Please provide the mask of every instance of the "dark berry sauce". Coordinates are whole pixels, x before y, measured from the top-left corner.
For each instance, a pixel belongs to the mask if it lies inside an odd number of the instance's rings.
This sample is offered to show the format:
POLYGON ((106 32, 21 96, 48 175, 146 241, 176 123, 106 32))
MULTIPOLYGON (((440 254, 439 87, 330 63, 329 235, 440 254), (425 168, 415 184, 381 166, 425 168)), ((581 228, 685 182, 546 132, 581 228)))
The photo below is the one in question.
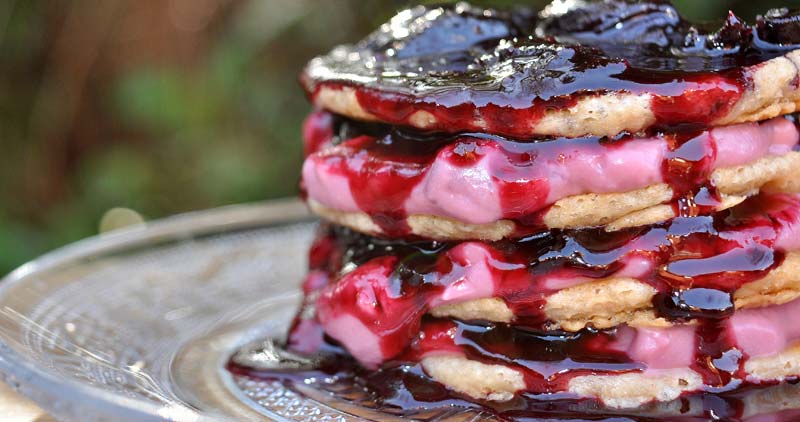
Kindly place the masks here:
POLYGON ((705 125, 726 114, 750 84, 750 67, 800 46, 797 13, 786 10, 772 10, 751 26, 731 14, 717 31, 706 31, 683 20, 673 6, 661 1, 639 2, 617 0, 598 2, 578 2, 566 9, 564 4, 554 5, 537 14, 525 9, 510 13, 486 10, 464 5, 433 7, 420 6, 403 11, 355 46, 342 46, 310 62, 301 80, 312 98, 324 87, 332 89, 354 88, 359 105, 378 119, 397 125, 410 125, 438 131, 480 131, 518 137, 531 136, 533 127, 546 113, 575 105, 579 99, 609 92, 652 93, 650 106, 656 117, 650 127, 664 127, 687 123, 705 125), (432 122, 414 124, 414 115, 422 110, 435 118, 432 122))
POLYGON ((664 181, 673 188, 673 200, 672 204, 675 215, 688 217, 713 213, 720 204, 720 196, 711 179, 713 168, 717 153, 716 145, 710 132, 703 132, 696 136, 688 135, 671 137, 670 151, 663 164, 663 171, 664 181))
POLYGON ((570 379, 583 375, 602 374, 618 374, 643 370, 645 366, 631 360, 625 353, 610 346, 615 339, 614 331, 566 333, 555 331, 544 332, 526 331, 514 328, 506 324, 494 324, 482 325, 425 317, 419 333, 407 351, 397 359, 409 365, 419 361, 428 354, 451 351, 460 354, 471 360, 513 368, 523 374, 527 391, 542 394, 558 393, 567 390, 570 379))

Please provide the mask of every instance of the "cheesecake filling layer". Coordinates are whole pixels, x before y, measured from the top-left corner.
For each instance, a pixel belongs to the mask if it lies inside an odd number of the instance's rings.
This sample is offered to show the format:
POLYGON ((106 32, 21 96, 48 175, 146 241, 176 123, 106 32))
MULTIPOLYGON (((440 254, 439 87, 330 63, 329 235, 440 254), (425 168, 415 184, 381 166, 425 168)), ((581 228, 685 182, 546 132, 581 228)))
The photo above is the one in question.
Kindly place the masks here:
POLYGON ((646 137, 622 136, 612 139, 598 137, 560 138, 537 142, 519 142, 500 137, 481 134, 431 135, 403 132, 386 125, 365 125, 344 121, 320 110, 311 115, 304 130, 308 155, 302 169, 303 185, 309 198, 336 211, 366 213, 388 234, 404 234, 404 218, 410 215, 431 215, 473 224, 488 224, 507 218, 525 226, 541 226, 542 213, 558 200, 577 195, 627 192, 662 183, 669 185, 679 215, 698 212, 697 208, 688 211, 677 201, 690 195, 696 197, 695 203, 711 208, 720 199, 710 179, 714 170, 748 165, 766 157, 781 157, 797 148, 800 134, 794 122, 787 118, 777 118, 761 123, 750 123, 699 131, 655 135, 646 137))
POLYGON ((545 308, 548 296, 562 289, 597 280, 612 278, 631 278, 651 285, 657 293, 652 305, 667 320, 681 321, 707 317, 722 318, 734 312, 733 293, 747 283, 761 279, 782 262, 785 252, 797 249, 800 235, 800 197, 792 195, 760 195, 715 216, 678 218, 664 224, 610 234, 597 229, 566 231, 547 231, 519 241, 442 243, 389 241, 358 234, 345 229, 336 229, 317 243, 306 292, 316 308, 316 319, 325 333, 341 343, 364 365, 375 366, 402 353, 418 330, 422 319, 432 308, 484 298, 500 298, 512 312, 514 325, 542 329, 549 323, 545 308))

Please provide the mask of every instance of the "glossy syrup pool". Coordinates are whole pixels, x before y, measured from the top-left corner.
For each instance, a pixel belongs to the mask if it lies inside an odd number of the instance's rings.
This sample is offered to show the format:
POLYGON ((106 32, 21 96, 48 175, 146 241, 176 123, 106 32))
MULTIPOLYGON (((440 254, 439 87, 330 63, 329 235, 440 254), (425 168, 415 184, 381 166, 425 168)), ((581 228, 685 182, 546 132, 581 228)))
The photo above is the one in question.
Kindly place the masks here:
POLYGON ((448 390, 426 376, 419 365, 398 363, 376 371, 365 370, 355 364, 334 347, 327 350, 328 356, 315 361, 307 361, 282 350, 278 342, 268 340, 256 346, 246 347, 238 352, 227 362, 226 369, 243 385, 261 384, 266 388, 287 388, 312 398, 323 398, 327 404, 349 410, 358 415, 366 411, 376 420, 392 417, 415 420, 447 420, 462 421, 473 420, 477 417, 507 421, 605 421, 654 422, 658 421, 693 422, 723 420, 733 422, 787 422, 800 420, 800 387, 794 379, 784 383, 756 386, 750 385, 720 394, 708 393, 689 394, 670 402, 650 403, 634 409, 612 409, 595 400, 575 398, 565 394, 518 395, 508 402, 475 401, 448 390))

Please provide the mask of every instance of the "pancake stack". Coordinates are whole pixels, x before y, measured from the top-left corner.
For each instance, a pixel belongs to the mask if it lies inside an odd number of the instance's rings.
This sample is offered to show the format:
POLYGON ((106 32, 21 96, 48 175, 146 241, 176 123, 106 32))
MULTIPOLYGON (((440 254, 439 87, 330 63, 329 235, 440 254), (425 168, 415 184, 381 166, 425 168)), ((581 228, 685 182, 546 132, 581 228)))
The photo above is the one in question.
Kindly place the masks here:
POLYGON ((293 351, 334 353, 372 374, 406 374, 382 379, 420 400, 451 399, 494 404, 526 398, 593 398, 610 407, 629 408, 700 392, 723 392, 749 385, 797 379, 800 369, 800 235, 800 131, 793 114, 800 103, 800 14, 787 10, 770 10, 751 26, 731 14, 717 31, 704 31, 683 20, 668 2, 558 1, 541 10, 494 11, 462 4, 405 9, 359 43, 340 47, 309 62, 300 79, 315 107, 304 127, 306 157, 301 182, 310 208, 324 220, 312 250, 303 306, 287 340, 293 351))

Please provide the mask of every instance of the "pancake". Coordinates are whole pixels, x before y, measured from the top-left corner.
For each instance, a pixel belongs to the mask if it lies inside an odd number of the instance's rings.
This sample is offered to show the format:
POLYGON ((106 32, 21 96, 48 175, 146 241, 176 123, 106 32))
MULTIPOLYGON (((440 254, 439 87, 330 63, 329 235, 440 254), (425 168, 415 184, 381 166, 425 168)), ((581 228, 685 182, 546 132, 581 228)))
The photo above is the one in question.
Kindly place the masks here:
MULTIPOLYGON (((600 329, 612 328, 621 324, 646 327, 667 327, 673 323, 658 315, 653 303, 658 291, 649 284, 630 278, 611 278, 582 284, 561 290, 547 297, 544 309, 549 328, 570 331, 576 331, 589 327, 600 329), (576 302, 582 306, 576 307, 576 302)), ((793 252, 786 255, 781 264, 760 279, 743 285, 733 293, 733 302, 735 310, 782 304, 800 298, 800 253, 793 252)), ((432 308, 430 312, 433 316, 455 318, 463 320, 481 320, 508 323, 514 323, 514 314, 505 302, 498 298, 484 298, 432 308)))
POLYGON ((656 223, 684 214, 708 214, 730 208, 765 187, 772 191, 793 190, 800 175, 800 152, 796 151, 800 134, 792 119, 778 118, 759 124, 745 124, 709 130, 647 136, 564 138, 534 142, 521 142, 480 134, 450 136, 407 134, 387 126, 350 127, 348 122, 334 125, 332 116, 320 111, 309 118, 306 131, 307 158, 303 167, 303 183, 311 209, 326 219, 365 233, 380 235, 413 235, 435 239, 473 239, 496 240, 543 228, 574 228, 605 225, 610 231, 656 223))
POLYGON ((398 355, 408 344, 424 315, 506 323, 538 330, 576 331, 585 328, 611 328, 621 324, 639 327, 669 327, 686 322, 725 317, 744 310, 782 304, 798 298, 800 255, 800 197, 794 195, 756 196, 719 215, 675 219, 667 223, 609 234, 600 229, 544 232, 523 240, 491 243, 474 242, 403 242, 369 237, 335 227, 320 239, 327 258, 313 258, 316 289, 309 289, 310 305, 316 309, 315 317, 326 334, 340 342, 364 364, 375 364, 398 355))
POLYGON ((589 134, 608 136, 679 124, 714 126, 760 121, 796 111, 800 98, 800 88, 796 83, 800 61, 800 33, 783 28, 792 21, 778 12, 762 17, 759 25, 750 26, 733 16, 717 32, 705 32, 682 19, 672 6, 658 2, 639 3, 610 1, 602 2, 573 2, 550 8, 537 15, 527 12, 509 14, 465 5, 434 7, 421 6, 404 10, 358 44, 339 47, 309 63, 300 79, 314 105, 354 119, 384 122, 436 131, 493 133, 523 138, 544 135, 577 137, 589 134), (604 18, 594 19, 596 12, 604 18))

